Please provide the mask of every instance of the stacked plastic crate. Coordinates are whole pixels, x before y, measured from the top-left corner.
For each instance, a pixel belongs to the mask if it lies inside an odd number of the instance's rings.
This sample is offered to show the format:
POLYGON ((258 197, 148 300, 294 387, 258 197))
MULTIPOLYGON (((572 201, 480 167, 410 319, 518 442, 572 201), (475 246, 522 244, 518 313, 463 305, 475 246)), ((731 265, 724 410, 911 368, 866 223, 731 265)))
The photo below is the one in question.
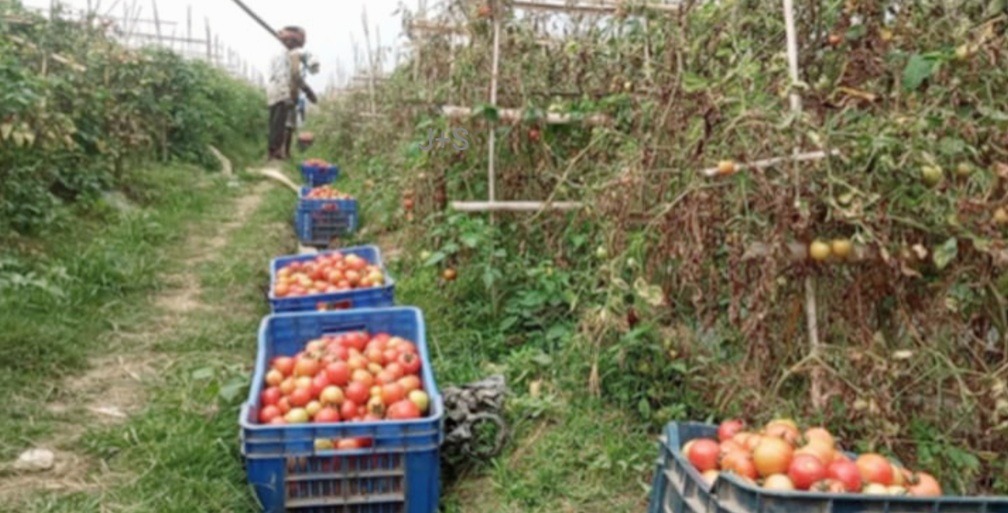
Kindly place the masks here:
POLYGON ((440 489, 440 446, 443 439, 444 404, 432 370, 423 314, 418 308, 394 305, 395 282, 386 269, 379 249, 374 246, 361 246, 321 252, 314 255, 281 256, 271 261, 269 301, 273 312, 261 322, 258 337, 258 353, 248 398, 239 415, 242 453, 249 481, 266 512, 294 511, 362 513, 433 513, 438 510, 440 489), (394 336, 413 344, 420 358, 419 380, 430 404, 421 417, 398 420, 372 418, 323 422, 263 423, 264 397, 268 372, 276 357, 291 357, 303 352, 310 341, 359 334, 394 336), (354 275, 354 284, 345 283, 346 272, 323 276, 314 270, 287 290, 291 270, 316 269, 315 262, 343 262, 364 260, 373 274, 380 272, 381 279, 362 279, 354 275), (337 441, 362 441, 344 446, 337 441))
POLYGON ((298 238, 303 245, 317 247, 328 247, 332 242, 348 236, 355 232, 359 224, 357 199, 338 197, 327 198, 322 195, 312 196, 312 190, 329 186, 340 174, 338 167, 321 161, 310 161, 301 164, 300 168, 306 184, 300 191, 298 204, 295 214, 295 228, 298 238))

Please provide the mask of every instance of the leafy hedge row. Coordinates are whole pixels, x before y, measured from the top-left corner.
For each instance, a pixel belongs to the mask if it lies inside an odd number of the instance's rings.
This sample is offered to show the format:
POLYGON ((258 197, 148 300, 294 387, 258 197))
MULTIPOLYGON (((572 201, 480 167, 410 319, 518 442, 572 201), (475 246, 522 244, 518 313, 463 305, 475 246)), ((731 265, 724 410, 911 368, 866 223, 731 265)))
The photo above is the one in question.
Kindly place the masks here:
POLYGON ((116 43, 98 23, 55 18, 51 23, 12 4, 0 4, 0 231, 32 232, 57 220, 64 204, 86 204, 98 197, 101 191, 123 186, 123 170, 153 159, 192 163, 211 169, 218 165, 207 145, 213 145, 227 152, 243 152, 254 145, 265 123, 262 92, 203 63, 187 61, 169 51, 150 49, 135 51, 116 43))

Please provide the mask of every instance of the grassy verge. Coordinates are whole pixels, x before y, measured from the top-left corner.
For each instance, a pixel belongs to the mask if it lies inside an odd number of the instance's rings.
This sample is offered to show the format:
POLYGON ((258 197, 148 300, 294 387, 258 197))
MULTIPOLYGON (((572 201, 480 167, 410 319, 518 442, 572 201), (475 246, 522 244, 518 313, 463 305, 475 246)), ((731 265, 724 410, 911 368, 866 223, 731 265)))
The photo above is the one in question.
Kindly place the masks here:
POLYGON ((140 205, 124 213, 109 207, 76 218, 41 239, 12 240, 0 254, 0 311, 0 389, 9 391, 8 412, 0 421, 0 431, 5 433, 0 449, 0 458, 8 459, 33 441, 51 432, 55 421, 63 420, 40 406, 63 395, 59 379, 86 369, 88 357, 106 346, 111 333, 141 328, 149 313, 140 307, 161 286, 160 277, 171 262, 172 248, 185 238, 185 225, 214 209, 224 187, 217 187, 219 178, 202 178, 205 172, 193 168, 165 167, 137 171, 131 188, 140 205))

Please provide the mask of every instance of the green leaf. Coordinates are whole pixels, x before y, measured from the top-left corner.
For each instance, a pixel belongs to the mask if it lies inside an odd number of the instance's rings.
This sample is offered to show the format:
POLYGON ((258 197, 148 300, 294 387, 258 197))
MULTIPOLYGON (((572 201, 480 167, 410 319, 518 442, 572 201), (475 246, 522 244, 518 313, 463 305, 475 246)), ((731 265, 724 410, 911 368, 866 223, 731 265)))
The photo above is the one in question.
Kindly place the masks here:
POLYGON ((543 353, 539 353, 532 357, 532 361, 537 364, 544 367, 548 366, 552 364, 553 360, 548 354, 543 353))
POLYGON ((476 235, 472 234, 468 234, 460 237, 461 242, 468 248, 475 248, 479 245, 480 237, 476 235))
POLYGON ((500 331, 504 331, 505 332, 513 327, 518 323, 519 319, 513 316, 505 318, 501 323, 500 327, 500 331))
POLYGON ((984 116, 989 119, 993 121, 1000 122, 1008 122, 1008 114, 999 110, 994 109, 988 106, 979 106, 978 111, 984 116))
POLYGON ((867 31, 867 27, 863 24, 859 24, 850 27, 847 31, 844 38, 848 41, 856 41, 864 37, 867 31))
POLYGON ((707 81, 698 75, 688 72, 683 74, 683 88, 686 93, 691 93, 707 89, 709 85, 707 81))
POLYGON ((920 87, 923 82, 931 76, 934 71, 936 62, 934 59, 925 57, 919 54, 914 54, 909 60, 904 70, 902 84, 905 90, 909 91, 913 91, 920 87))
POLYGON ((952 156, 959 155, 965 151, 966 147, 965 143, 961 140, 957 138, 945 137, 939 141, 938 149, 940 153, 952 156))
POLYGON ((193 372, 191 377, 195 380, 205 380, 213 378, 215 374, 215 370, 211 367, 204 367, 193 372))
POLYGON ((427 259, 424 265, 428 267, 433 266, 439 263, 445 259, 446 255, 440 251, 434 253, 431 257, 427 259))
POLYGON ((490 121, 499 121, 499 114, 498 110, 495 106, 487 104, 481 104, 475 108, 471 116, 476 117, 481 116, 490 121))
POLYGON ((934 250, 933 255, 933 259, 934 263, 939 270, 943 269, 957 257, 958 250, 957 243, 957 239, 953 237, 949 239, 939 247, 934 250))
POLYGON ((246 384, 243 377, 236 377, 221 387, 219 391, 219 395, 225 402, 233 402, 245 388, 246 384))
POLYGON ((551 327, 546 334, 546 338, 549 340, 560 340, 564 338, 569 335, 569 331, 566 325, 558 324, 551 327))

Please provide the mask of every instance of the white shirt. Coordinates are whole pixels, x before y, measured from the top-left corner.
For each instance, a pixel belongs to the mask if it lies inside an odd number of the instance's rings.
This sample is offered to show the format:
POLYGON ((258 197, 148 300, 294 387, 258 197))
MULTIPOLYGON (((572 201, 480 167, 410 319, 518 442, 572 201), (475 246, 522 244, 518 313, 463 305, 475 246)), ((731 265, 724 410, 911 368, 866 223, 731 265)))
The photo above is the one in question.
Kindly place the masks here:
POLYGON ((318 63, 313 55, 298 49, 281 52, 271 60, 269 77, 267 81, 267 91, 268 105, 271 106, 283 101, 293 101, 292 87, 294 87, 294 81, 291 75, 291 59, 300 59, 302 64, 301 69, 314 74, 318 71, 318 63))
POLYGON ((267 83, 267 93, 268 105, 271 106, 283 101, 290 101, 292 98, 291 90, 292 84, 290 61, 291 57, 296 57, 297 50, 289 50, 275 55, 270 64, 270 71, 267 83))

